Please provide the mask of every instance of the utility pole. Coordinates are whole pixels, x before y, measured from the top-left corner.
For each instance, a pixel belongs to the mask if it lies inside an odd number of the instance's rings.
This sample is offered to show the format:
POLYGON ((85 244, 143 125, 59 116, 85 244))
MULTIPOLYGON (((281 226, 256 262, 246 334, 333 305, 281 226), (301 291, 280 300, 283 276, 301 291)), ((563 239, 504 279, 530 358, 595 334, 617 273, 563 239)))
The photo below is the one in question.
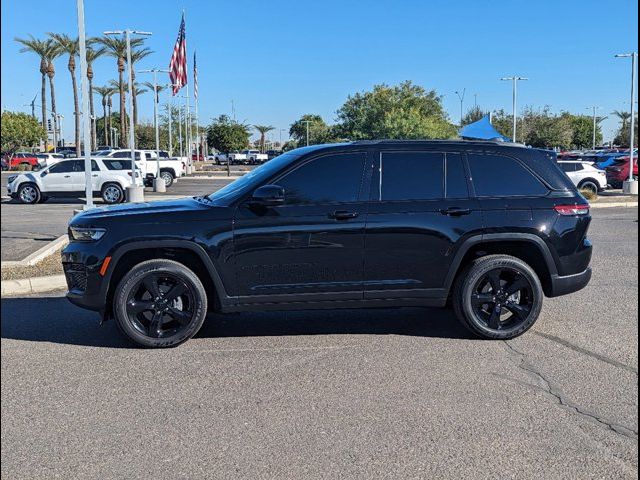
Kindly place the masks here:
MULTIPOLYGON (((86 200, 85 209, 90 209, 94 207, 93 198, 92 166, 91 155, 91 122, 89 104, 89 90, 87 74, 86 40, 85 31, 84 4, 84 0, 77 0, 76 4, 77 10, 80 68, 83 121, 84 160, 85 174, 85 190, 86 200)), ((56 137, 54 125, 54 138, 56 137)), ((76 149, 80 149, 77 144, 76 149)), ((54 116, 54 122, 56 121, 54 116)))
POLYGON ((638 181, 634 177, 633 172, 635 163, 634 159, 635 135, 635 100, 636 66, 638 55, 637 51, 632 53, 620 54, 615 55, 616 58, 632 58, 631 91, 631 108, 630 131, 630 160, 629 177, 627 182, 623 186, 624 193, 636 195, 638 194, 638 181))
POLYGON ((160 174, 160 151, 159 128, 158 114, 159 104, 159 95, 157 79, 157 72, 167 73, 170 71, 156 68, 153 69, 141 70, 140 73, 153 73, 153 82, 154 90, 153 94, 154 110, 155 141, 156 145, 156 159, 157 173, 155 178, 153 187, 155 192, 166 192, 166 185, 160 174))
POLYGON ((515 142, 517 141, 517 82, 529 80, 528 78, 516 76, 510 77, 504 77, 499 80, 504 81, 511 81, 513 85, 512 101, 513 103, 513 136, 512 141, 515 142))
POLYGON ((462 128, 463 116, 463 104, 466 92, 466 88, 463 88, 462 93, 458 92, 460 91, 455 91, 455 93, 458 97, 460 101, 460 125, 462 128))
POLYGON ((301 122, 306 124, 306 146, 309 146, 309 125, 310 121, 308 120, 301 120, 301 122))
POLYGON ((597 110, 601 107, 597 106, 593 106, 591 107, 587 107, 587 110, 592 110, 593 112, 592 119, 593 117, 593 122, 592 149, 595 150, 596 146, 597 121, 597 110))

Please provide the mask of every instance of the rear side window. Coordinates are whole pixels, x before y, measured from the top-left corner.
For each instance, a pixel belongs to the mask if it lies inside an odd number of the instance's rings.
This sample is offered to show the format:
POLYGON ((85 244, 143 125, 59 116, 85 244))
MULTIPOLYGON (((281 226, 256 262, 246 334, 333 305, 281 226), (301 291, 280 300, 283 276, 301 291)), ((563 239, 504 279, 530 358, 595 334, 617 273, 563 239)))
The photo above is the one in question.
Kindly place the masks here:
POLYGON ((575 172, 576 170, 575 163, 560 163, 560 166, 563 171, 567 173, 575 172))
POLYGON ((445 166, 446 170, 446 177, 445 190, 446 198, 459 199, 468 198, 469 194, 468 190, 467 177, 463 164, 462 156, 460 154, 446 153, 446 162, 445 166))
POLYGON ((537 178, 515 159, 501 155, 489 154, 469 154, 468 159, 473 182, 477 196, 484 197, 529 196, 548 194, 548 190, 537 178))
POLYGON ((381 159, 381 172, 382 178, 381 201, 427 200, 444 198, 444 154, 429 152, 393 152, 391 153, 383 153, 381 159))
POLYGON ((361 153, 328 155, 312 160, 287 174, 275 183, 285 189, 286 204, 315 204, 353 202, 358 200, 364 169, 365 154, 361 153))
POLYGON ((121 160, 103 160, 103 162, 109 171, 110 170, 130 170, 131 168, 131 161, 121 160))
MULTIPOLYGON (((130 159, 131 157, 131 152, 129 151, 121 151, 119 152, 115 152, 112 156, 112 158, 126 158, 130 159)), ((135 155, 135 160, 140 160, 141 156, 140 157, 140 152, 135 152, 134 157, 135 155)))

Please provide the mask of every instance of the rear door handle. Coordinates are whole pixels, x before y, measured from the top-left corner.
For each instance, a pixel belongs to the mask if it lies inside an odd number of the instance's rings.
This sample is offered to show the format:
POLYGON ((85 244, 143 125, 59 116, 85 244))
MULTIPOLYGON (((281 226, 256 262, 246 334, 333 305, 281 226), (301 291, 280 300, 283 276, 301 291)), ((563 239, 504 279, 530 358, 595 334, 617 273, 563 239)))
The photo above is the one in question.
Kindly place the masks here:
POLYGON ((359 216, 359 212, 340 211, 336 211, 330 214, 329 213, 329 218, 331 218, 337 220, 346 220, 356 218, 359 216))
POLYGON ((444 215, 451 216, 458 216, 469 215, 471 212, 471 210, 467 208, 453 207, 448 207, 450 208, 442 209, 441 208, 440 213, 444 215))

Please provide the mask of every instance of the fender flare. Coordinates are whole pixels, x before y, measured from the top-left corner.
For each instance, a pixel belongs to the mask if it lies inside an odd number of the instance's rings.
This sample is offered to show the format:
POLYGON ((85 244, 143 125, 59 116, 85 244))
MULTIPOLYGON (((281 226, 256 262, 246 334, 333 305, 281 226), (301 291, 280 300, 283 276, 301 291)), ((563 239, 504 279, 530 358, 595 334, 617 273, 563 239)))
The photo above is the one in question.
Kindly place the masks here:
POLYGON ((470 237, 460 246, 452 262, 444 284, 445 291, 450 291, 454 280, 459 271, 462 261, 471 248, 479 244, 496 242, 509 241, 527 242, 535 246, 543 256, 546 265, 552 278, 558 274, 555 260, 546 242, 541 238, 533 234, 523 233, 495 233, 491 234, 481 234, 470 237))
POLYGON ((221 278, 214 263, 204 249, 194 241, 182 239, 163 239, 161 240, 138 240, 123 244, 115 248, 109 255, 111 259, 110 265, 103 279, 103 295, 106 300, 111 284, 111 278, 119 262, 125 254, 132 251, 149 249, 150 248, 173 248, 186 249, 196 254, 204 265, 215 288, 215 293, 221 305, 228 305, 232 303, 230 298, 227 293, 221 278))

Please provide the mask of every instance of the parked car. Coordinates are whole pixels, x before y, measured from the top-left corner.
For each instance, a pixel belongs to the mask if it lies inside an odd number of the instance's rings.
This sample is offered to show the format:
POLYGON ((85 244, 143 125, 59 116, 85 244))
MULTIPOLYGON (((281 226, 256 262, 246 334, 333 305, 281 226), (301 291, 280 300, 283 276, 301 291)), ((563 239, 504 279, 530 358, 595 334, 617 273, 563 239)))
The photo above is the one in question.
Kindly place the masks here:
POLYGON ((1 160, 0 158, 1 171, 5 171, 9 170, 9 165, 7 161, 3 158, 1 160))
POLYGON ((244 150, 242 153, 246 156, 245 163, 251 165, 258 165, 268 161, 268 155, 260 152, 260 150, 253 150, 244 150))
POLYGON ((6 160, 10 169, 20 167, 25 168, 31 170, 37 170, 41 168, 45 165, 44 162, 37 158, 36 154, 27 152, 18 152, 10 156, 5 157, 5 161, 6 160))
POLYGON ((39 153, 35 155, 38 159, 40 164, 42 167, 46 166, 50 166, 66 158, 62 154, 54 153, 39 153))
POLYGON ((590 162, 582 161, 558 161, 559 165, 579 190, 588 190, 595 194, 604 191, 607 185, 607 177, 605 171, 594 167, 590 162))
MULTIPOLYGON (((77 156, 77 152, 75 148, 76 147, 64 147, 56 149, 58 150, 55 152, 64 156, 64 158, 74 158, 77 156)), ((83 154, 84 152, 80 153, 83 154)))
POLYGON ((192 153, 191 160, 194 161, 205 161, 205 158, 203 154, 198 155, 194 153, 193 155, 192 153))
MULTIPOLYGON (((160 165, 160 176, 165 182, 166 187, 170 187, 174 182, 178 178, 186 175, 186 162, 178 158, 169 157, 169 152, 161 150, 159 159, 160 165)), ((148 162, 155 162, 157 153, 155 150, 144 150, 148 157, 148 162)))
POLYGON ((530 329, 541 312, 544 297, 562 296, 581 289, 590 281, 592 246, 586 235, 591 221, 588 204, 562 170, 542 151, 496 142, 446 141, 365 141, 346 144, 321 145, 294 150, 278 157, 208 196, 90 210, 76 215, 69 224, 69 245, 61 252, 70 302, 114 319, 128 339, 146 347, 171 347, 188 340, 200 329, 209 310, 221 312, 416 306, 444 307, 451 304, 464 326, 479 337, 503 340, 513 338, 530 329))
MULTIPOLYGON (((72 197, 85 196, 85 159, 65 159, 36 173, 22 174, 8 177, 7 194, 15 199, 28 204, 42 203, 50 197, 72 197)), ((126 187, 131 185, 131 175, 129 162, 117 159, 110 159, 102 157, 92 158, 92 185, 94 196, 100 196, 105 203, 112 204, 119 203, 124 200, 126 187)), ((142 184, 140 172, 136 172, 136 184, 142 184)))
POLYGON ((227 165, 229 162, 229 158, 228 154, 222 153, 218 152, 220 153, 216 153, 213 157, 213 161, 218 165, 227 165))
POLYGON ((267 150, 266 152, 267 156, 267 160, 271 160, 276 157, 282 154, 283 152, 280 150, 267 150))
MULTIPOLYGON (((144 150, 135 150, 134 153, 136 165, 142 173, 143 180, 145 186, 153 186, 153 181, 156 177, 158 173, 156 162, 150 161, 150 155, 144 150)), ((108 158, 131 159, 131 149, 121 149, 119 150, 112 150, 103 158, 108 158)))
POLYGON ((228 153, 227 156, 227 162, 228 164, 237 165, 246 163, 247 159, 247 158, 246 154, 242 153, 234 152, 236 153, 228 153))
MULTIPOLYGON (((613 188, 619 189, 623 187, 623 183, 629 179, 630 161, 630 156, 622 157, 617 159, 616 163, 606 169, 606 175, 608 183, 613 188)), ((637 157, 634 157, 634 162, 633 177, 636 181, 638 178, 638 161, 637 157)))

